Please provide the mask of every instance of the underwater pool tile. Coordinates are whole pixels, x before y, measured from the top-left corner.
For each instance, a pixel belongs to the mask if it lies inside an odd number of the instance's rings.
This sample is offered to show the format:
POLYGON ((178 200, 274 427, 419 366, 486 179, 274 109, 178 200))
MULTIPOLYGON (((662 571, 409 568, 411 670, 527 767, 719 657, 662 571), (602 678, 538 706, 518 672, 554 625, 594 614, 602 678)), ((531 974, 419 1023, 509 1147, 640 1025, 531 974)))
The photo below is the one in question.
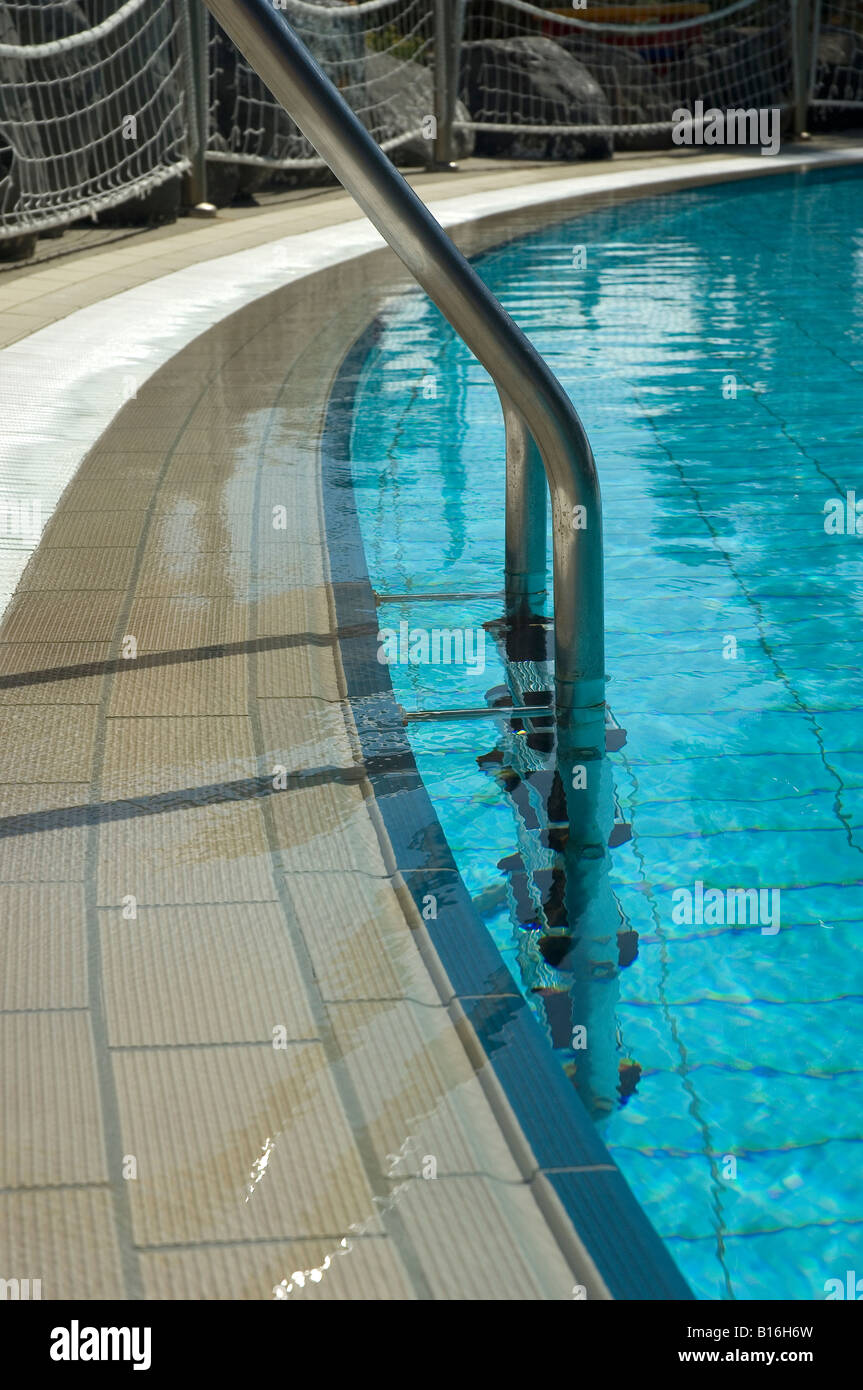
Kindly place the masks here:
POLYGON ((806 1242, 801 1251, 801 1232, 813 1232, 812 1226, 800 1228, 796 1222, 787 1229, 761 1235, 728 1236, 725 1246, 725 1258, 732 1285, 739 1295, 744 1288, 754 1290, 751 1296, 766 1299, 821 1300, 827 1297, 827 1280, 837 1277, 844 1285, 848 1268, 860 1268, 863 1245, 860 1228, 843 1223, 822 1222, 813 1227, 819 1239, 816 1246, 806 1242))
POLYGON ((828 1077, 786 1075, 779 1086, 771 1075, 707 1066, 692 1080, 699 1093, 706 1122, 727 1138, 730 1149, 736 1144, 756 1149, 771 1149, 787 1143, 791 1134, 796 1145, 805 1147, 823 1142, 828 1138, 834 1141, 859 1140, 860 1073, 841 1073, 828 1077), (791 1130, 788 1117, 794 1115, 794 1124, 791 1130))
MULTIPOLYGON (((764 949, 757 955, 752 929, 728 926, 676 928, 662 936, 666 954, 666 998, 692 1002, 718 1000, 745 1002, 757 999, 759 1005, 787 1007, 790 1028, 799 1026, 799 1013, 810 1006, 826 1004, 829 999, 812 975, 813 957, 827 976, 836 979, 845 972, 846 982, 837 999, 845 998, 845 1009, 855 1009, 855 997, 863 991, 863 978, 854 969, 857 922, 838 922, 828 929, 817 924, 795 924, 774 938, 765 938, 764 949)), ((705 1045, 714 1047, 721 1030, 706 1036, 705 1045)), ((771 1016, 765 1011, 762 1021, 769 1027, 771 1016)), ((646 939, 642 944, 647 957, 650 944, 646 939)), ((703 1024, 709 1022, 709 1013, 701 1016, 703 1024)))
POLYGON ((793 1136, 788 1136, 787 1144, 775 1151, 746 1154, 738 1159, 736 1180, 724 1183, 723 1210, 728 1238, 748 1236, 756 1238, 782 1230, 810 1226, 828 1226, 854 1203, 863 1140, 819 1143, 807 1148, 794 1146, 793 1136))
MULTIPOLYGON (((786 1086, 795 1089, 812 1077, 814 1094, 820 1094, 820 1083, 834 1076, 842 1076, 850 1083, 856 1074, 860 1086, 863 1076, 853 1038, 847 1036, 847 1024, 860 999, 860 978, 850 978, 845 996, 834 999, 810 987, 803 996, 788 991, 784 1000, 770 1001, 760 996, 757 969, 748 978, 738 970, 735 999, 717 999, 723 983, 719 980, 715 991, 706 991, 677 970, 678 953, 671 949, 667 978, 667 1001, 685 1033, 694 1040, 689 1048, 692 1066, 732 1070, 735 1075, 750 1069, 754 1078, 763 1077, 767 1090, 781 1095, 786 1086), (824 1032, 813 1038, 800 1026, 800 1015, 817 1004, 824 1021, 824 1032), (728 1031, 736 1038, 733 1049, 716 1043, 728 1031)), ((789 1119, 789 1131, 793 1133, 794 1121, 789 1119)))
POLYGON ((717 1202, 724 1207, 724 1186, 716 1170, 719 1165, 715 1159, 713 1168, 708 1156, 701 1152, 655 1149, 645 1153, 629 1147, 624 1151, 611 1143, 612 1156, 618 1161, 624 1162, 637 1191, 647 1194, 641 1201, 645 1214, 666 1243, 676 1239, 698 1240, 711 1238, 715 1231, 717 1202))
MULTIPOLYGON (((801 865, 817 863, 819 877, 828 882, 843 882, 859 875, 858 854, 849 846, 845 829, 799 830, 722 832, 707 836, 691 835, 637 836, 638 853, 661 869, 653 879, 655 888, 667 881, 676 887, 691 886, 694 879, 702 879, 707 888, 774 888, 782 890, 799 886, 806 871, 801 865)), ((670 917, 671 901, 669 893, 667 910, 670 917)), ((619 851, 618 864, 625 863, 619 851)))
MULTIPOLYGON (((709 789, 701 778, 691 777, 692 799, 681 798, 672 802, 649 802, 638 798, 630 808, 630 818, 641 836, 656 836, 685 834, 707 836, 729 832, 836 830, 835 790, 758 800, 751 798, 739 801, 722 799, 708 800, 703 795, 709 789)), ((747 778, 742 778, 738 791, 752 791, 747 778)), ((642 797, 646 788, 640 788, 642 797)))

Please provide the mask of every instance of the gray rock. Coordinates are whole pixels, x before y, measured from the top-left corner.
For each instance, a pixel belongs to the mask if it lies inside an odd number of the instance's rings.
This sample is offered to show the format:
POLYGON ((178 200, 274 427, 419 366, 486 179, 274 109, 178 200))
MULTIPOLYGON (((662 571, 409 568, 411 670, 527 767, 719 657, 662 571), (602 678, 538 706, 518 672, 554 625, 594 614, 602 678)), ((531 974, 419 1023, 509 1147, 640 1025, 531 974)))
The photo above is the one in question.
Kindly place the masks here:
MULTIPOLYGON (((367 55, 365 66, 366 100, 373 106, 365 123, 370 127, 379 143, 396 138, 410 130, 416 130, 435 109, 433 72, 420 63, 406 63, 383 53, 367 55)), ((394 148, 391 153, 394 160, 403 163, 428 163, 433 159, 434 141, 420 135, 394 148)), ((453 157, 458 160, 467 158, 473 153, 475 141, 473 131, 455 128, 453 134, 453 157)), ((460 101, 456 108, 456 119, 466 121, 470 119, 467 109, 460 101)))
MULTIPOLYGON (((863 38, 852 30, 829 26, 824 26, 819 34, 818 59, 814 97, 818 100, 828 102, 863 101, 863 38)), ((859 111, 838 108, 813 108, 811 122, 813 128, 840 128, 845 125, 859 126, 860 120, 859 111)))
MULTIPOLYGON (((632 48, 598 42, 593 37, 580 32, 560 40, 562 46, 590 72, 603 91, 609 104, 612 124, 638 127, 669 122, 673 111, 679 104, 668 85, 652 64, 632 48)), ((635 130, 626 133, 614 132, 614 148, 625 149, 663 148, 671 144, 671 131, 658 132, 635 130)))
POLYGON ((692 43, 682 57, 681 106, 690 107, 697 100, 702 100, 706 108, 776 108, 791 91, 792 77, 787 17, 777 15, 776 23, 757 27, 726 29, 720 42, 704 37, 692 43))
MULTIPOLYGON (((474 121, 520 125, 582 125, 603 127, 611 124, 611 108, 604 92, 586 67, 573 57, 560 42, 545 38, 492 39, 467 43, 462 48, 461 94, 474 121)), ((608 132, 600 129, 583 134, 477 131, 476 153, 481 155, 572 160, 610 158, 614 141, 608 132)))
POLYGON ((37 236, 32 232, 9 237, 0 237, 0 262, 10 262, 27 260, 35 254, 37 242, 37 236))

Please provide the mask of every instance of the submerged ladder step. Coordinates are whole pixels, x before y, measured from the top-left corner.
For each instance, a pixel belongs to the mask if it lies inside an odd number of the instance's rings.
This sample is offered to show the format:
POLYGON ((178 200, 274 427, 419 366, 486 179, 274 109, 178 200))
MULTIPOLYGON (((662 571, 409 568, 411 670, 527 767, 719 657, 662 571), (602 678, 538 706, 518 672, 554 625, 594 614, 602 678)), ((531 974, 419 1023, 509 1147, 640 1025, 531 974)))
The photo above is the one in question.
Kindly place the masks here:
POLYGON ((505 598, 505 592, 502 590, 492 592, 408 593, 374 593, 375 603, 379 605, 392 602, 431 602, 436 601, 447 602, 484 601, 499 600, 505 598))
POLYGON ((512 706, 486 707, 445 710, 428 710, 402 711, 404 722, 435 721, 453 721, 494 716, 509 718, 539 717, 546 718, 554 713, 553 705, 520 707, 512 706))

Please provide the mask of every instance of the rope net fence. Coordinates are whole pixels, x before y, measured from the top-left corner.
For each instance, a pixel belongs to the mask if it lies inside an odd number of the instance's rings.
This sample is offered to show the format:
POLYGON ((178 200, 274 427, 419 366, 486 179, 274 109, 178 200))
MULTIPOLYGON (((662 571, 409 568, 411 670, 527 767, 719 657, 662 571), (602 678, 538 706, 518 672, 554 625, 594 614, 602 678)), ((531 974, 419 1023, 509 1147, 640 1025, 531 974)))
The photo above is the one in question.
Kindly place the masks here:
POLYGON ((469 124, 477 133, 477 154, 569 158, 606 158, 613 150, 670 144, 674 112, 702 102, 705 109, 790 109, 793 83, 790 0, 739 0, 716 7, 703 2, 648 6, 590 4, 584 9, 542 9, 523 0, 463 0, 459 96, 470 113, 469 124))
MULTIPOLYGON (((786 132, 808 91, 812 125, 848 124, 863 107, 863 0, 577 0, 574 5, 514 0, 274 0, 379 145, 399 162, 428 163, 435 157, 437 126, 453 116, 453 154, 577 160, 608 157, 616 150, 669 147, 677 141, 680 111, 779 112, 786 132), (795 16, 807 15, 805 41, 795 46, 795 16)), ((121 202, 166 196, 159 186, 178 183, 204 150, 212 200, 221 203, 272 180, 313 182, 327 175, 325 164, 198 0, 0 0, 0 259, 4 241, 100 216, 121 202)))
POLYGON ((177 176, 188 168, 188 138, 180 29, 184 19, 180 5, 159 0, 128 0, 120 6, 110 0, 40 0, 40 4, 0 0, 0 238, 57 226, 113 206, 177 176))
MULTIPOLYGON (((277 0, 277 6, 380 146, 389 153, 404 150, 422 161, 428 158, 430 118, 434 116, 434 6, 431 0, 373 0, 355 5, 332 0, 277 0)), ((209 44, 209 108, 208 159, 288 170, 325 169, 326 165, 216 23, 211 18, 209 44)))
POLYGON ((823 0, 816 8, 815 30, 812 47, 812 72, 809 104, 815 118, 813 124, 816 128, 838 113, 858 111, 863 120, 863 0, 823 0))

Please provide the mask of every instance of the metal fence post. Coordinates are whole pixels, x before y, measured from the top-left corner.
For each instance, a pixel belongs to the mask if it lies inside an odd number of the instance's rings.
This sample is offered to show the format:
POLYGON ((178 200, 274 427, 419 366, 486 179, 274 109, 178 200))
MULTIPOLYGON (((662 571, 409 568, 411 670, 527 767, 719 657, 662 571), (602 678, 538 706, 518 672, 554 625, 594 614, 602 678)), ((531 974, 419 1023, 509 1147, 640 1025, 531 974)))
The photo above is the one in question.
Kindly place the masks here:
POLYGON ((200 0, 178 0, 185 86, 188 129, 187 134, 187 146, 191 167, 184 181, 184 204, 199 215, 210 216, 215 215, 215 208, 207 200, 207 178, 206 153, 208 138, 209 104, 208 28, 209 16, 200 0))
POLYGON ((458 39, 453 0, 434 0, 434 89, 436 130, 434 146, 434 162, 436 167, 444 169, 455 169, 453 154, 453 124, 458 76, 458 39))
POLYGON ((791 0, 792 10, 792 53, 794 84, 794 134, 796 138, 808 139, 808 110, 810 97, 814 56, 813 43, 813 6, 820 6, 820 0, 791 0))

